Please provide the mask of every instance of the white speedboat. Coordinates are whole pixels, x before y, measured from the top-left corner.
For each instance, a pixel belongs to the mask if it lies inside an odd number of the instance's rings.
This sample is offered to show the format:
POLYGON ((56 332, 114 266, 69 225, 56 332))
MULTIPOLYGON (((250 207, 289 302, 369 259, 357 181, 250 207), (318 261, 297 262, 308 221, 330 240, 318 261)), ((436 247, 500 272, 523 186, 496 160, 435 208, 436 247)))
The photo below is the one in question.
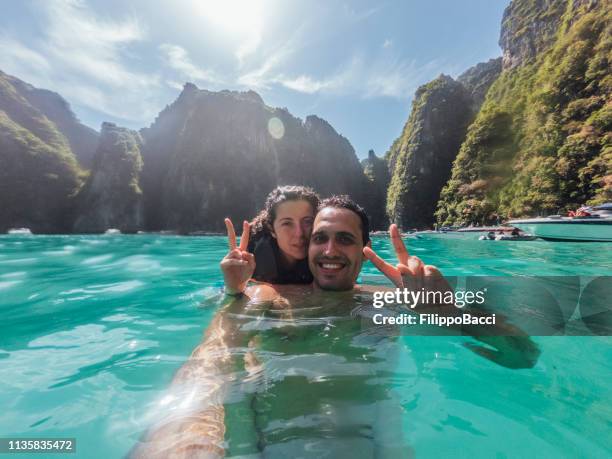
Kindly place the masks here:
POLYGON ((508 223, 525 231, 533 234, 538 237, 549 240, 568 241, 612 242, 612 203, 608 203, 588 208, 590 215, 583 215, 570 217, 566 217, 555 215, 547 217, 526 219, 518 219, 509 221, 508 223))
POLYGON ((7 234, 16 235, 32 235, 32 233, 30 229, 28 228, 14 228, 8 230, 7 234))

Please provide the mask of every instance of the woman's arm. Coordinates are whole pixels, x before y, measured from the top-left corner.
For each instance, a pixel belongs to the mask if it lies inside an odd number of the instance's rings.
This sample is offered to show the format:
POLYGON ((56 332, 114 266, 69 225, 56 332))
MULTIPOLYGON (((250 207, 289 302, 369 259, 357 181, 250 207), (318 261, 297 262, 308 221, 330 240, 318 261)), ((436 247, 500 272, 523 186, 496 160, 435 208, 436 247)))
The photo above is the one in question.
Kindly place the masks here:
POLYGON ((225 290, 228 294, 233 295, 242 293, 245 289, 249 280, 255 271, 256 264, 254 255, 247 250, 250 233, 250 227, 248 222, 243 222, 243 231, 239 246, 236 245, 236 234, 231 220, 226 218, 225 223, 227 230, 229 247, 230 251, 222 260, 220 264, 224 279, 225 290))

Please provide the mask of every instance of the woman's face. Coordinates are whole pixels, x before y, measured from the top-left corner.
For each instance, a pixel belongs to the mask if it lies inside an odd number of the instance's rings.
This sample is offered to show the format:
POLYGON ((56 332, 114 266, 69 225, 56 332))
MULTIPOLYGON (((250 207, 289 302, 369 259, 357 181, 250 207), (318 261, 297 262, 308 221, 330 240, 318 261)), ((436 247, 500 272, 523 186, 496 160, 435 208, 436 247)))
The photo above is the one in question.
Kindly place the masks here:
POLYGON ((308 201, 301 200, 295 201, 286 201, 276 207, 276 217, 273 223, 273 230, 272 234, 277 241, 279 247, 286 260, 290 263, 294 263, 307 257, 308 249, 308 244, 312 229, 314 218, 314 210, 308 201))

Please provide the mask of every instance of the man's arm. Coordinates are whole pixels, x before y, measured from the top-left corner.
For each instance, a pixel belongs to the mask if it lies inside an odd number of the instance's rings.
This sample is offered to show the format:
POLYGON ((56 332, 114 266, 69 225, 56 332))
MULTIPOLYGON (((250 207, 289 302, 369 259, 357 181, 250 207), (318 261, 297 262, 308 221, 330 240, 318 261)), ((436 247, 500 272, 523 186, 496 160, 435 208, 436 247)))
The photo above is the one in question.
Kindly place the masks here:
POLYGON ((231 348, 248 346, 248 337, 240 329, 240 325, 233 315, 244 313, 248 297, 243 297, 232 301, 216 314, 206 331, 203 342, 195 348, 189 359, 177 372, 166 395, 162 398, 159 408, 162 417, 145 435, 131 453, 131 458, 181 458, 194 457, 215 458, 224 456, 225 416, 224 401, 227 389, 244 367, 242 359, 243 353, 237 353, 231 348))
MULTIPOLYGON (((470 335, 476 339, 490 346, 489 348, 472 344, 465 345, 472 351, 500 365, 510 368, 530 368, 534 366, 540 354, 537 344, 533 342, 529 336, 521 330, 505 322, 502 316, 497 316, 498 320, 493 330, 494 336, 482 336, 493 334, 488 330, 484 330, 479 327, 461 327, 462 333, 470 335)), ((416 291, 422 290, 444 292, 452 288, 435 266, 426 265, 417 257, 409 255, 397 226, 393 224, 389 230, 392 244, 399 262, 395 267, 379 257, 370 247, 364 247, 364 255, 398 288, 405 288, 416 291)), ((421 309, 413 312, 418 313, 430 312, 445 315, 454 315, 458 311, 451 305, 446 304, 432 307, 427 311, 421 309)), ((475 310, 473 314, 479 314, 475 310)))

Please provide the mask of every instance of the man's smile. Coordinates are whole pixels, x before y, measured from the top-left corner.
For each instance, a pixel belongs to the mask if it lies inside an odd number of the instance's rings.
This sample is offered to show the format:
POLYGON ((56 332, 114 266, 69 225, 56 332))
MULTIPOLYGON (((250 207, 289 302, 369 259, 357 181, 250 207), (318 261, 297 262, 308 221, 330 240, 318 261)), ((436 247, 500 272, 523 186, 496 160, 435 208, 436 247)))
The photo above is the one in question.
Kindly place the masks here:
POLYGON ((339 272, 349 264, 343 260, 339 260, 335 259, 334 260, 322 259, 318 259, 316 263, 317 267, 318 267, 322 274, 334 274, 339 272))

